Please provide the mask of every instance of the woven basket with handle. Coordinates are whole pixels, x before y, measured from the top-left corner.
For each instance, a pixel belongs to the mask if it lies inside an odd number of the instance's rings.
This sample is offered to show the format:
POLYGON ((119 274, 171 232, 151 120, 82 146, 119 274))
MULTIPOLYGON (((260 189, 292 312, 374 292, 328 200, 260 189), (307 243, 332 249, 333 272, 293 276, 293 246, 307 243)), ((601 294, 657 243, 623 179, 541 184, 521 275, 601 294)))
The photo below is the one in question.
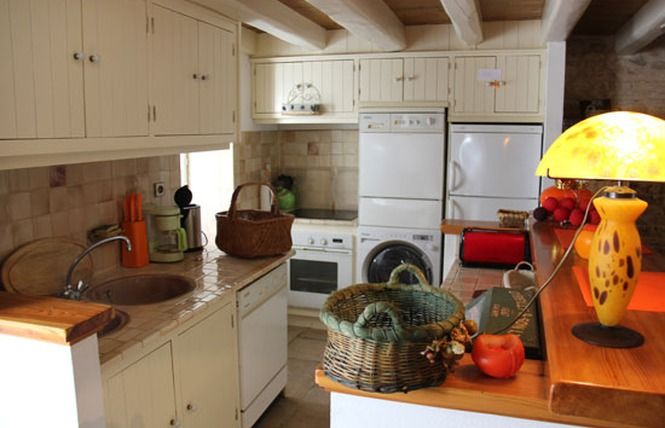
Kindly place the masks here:
POLYGON ((388 392, 405 391, 442 384, 450 366, 441 353, 436 353, 433 361, 428 360, 423 352, 432 342, 447 338, 464 320, 464 306, 458 299, 444 290, 430 286, 421 271, 415 265, 403 264, 393 270, 386 284, 357 284, 337 291, 327 298, 319 316, 327 328, 327 344, 324 352, 323 367, 327 376, 345 385, 362 390, 376 392, 388 392), (405 270, 412 272, 418 279, 418 284, 408 285, 399 283, 399 274, 405 270))
POLYGON ((292 248, 291 227, 294 220, 292 215, 284 214, 280 212, 273 187, 266 183, 252 182, 239 185, 233 193, 229 210, 216 214, 217 228, 216 243, 219 249, 230 255, 243 258, 253 258, 279 255, 287 252, 292 248), (271 192, 271 211, 251 210, 238 210, 236 206, 239 193, 242 188, 255 185, 268 187, 271 192))

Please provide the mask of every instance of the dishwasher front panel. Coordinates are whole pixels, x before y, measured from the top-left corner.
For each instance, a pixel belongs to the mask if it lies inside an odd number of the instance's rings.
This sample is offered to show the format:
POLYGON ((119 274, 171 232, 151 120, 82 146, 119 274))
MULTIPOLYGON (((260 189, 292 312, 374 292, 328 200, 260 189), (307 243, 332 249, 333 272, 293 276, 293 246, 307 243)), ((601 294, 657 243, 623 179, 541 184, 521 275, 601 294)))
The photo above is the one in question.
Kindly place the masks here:
POLYGON ((286 269, 284 264, 248 287, 255 288, 262 296, 254 296, 257 300, 262 301, 258 306, 252 307, 246 312, 240 311, 239 334, 239 342, 241 401, 241 409, 245 410, 287 363, 287 300, 286 269), (281 287, 275 292, 276 283, 280 283, 281 287))

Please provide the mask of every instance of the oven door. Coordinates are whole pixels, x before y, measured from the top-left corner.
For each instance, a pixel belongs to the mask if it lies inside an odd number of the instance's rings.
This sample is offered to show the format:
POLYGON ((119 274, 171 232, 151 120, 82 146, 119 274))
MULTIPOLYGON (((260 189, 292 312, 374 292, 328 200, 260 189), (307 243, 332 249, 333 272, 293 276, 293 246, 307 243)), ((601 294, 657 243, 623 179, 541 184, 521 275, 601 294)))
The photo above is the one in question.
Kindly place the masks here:
POLYGON ((353 278, 353 261, 352 252, 347 250, 313 249, 294 247, 295 254, 289 261, 288 271, 289 293, 288 301, 290 306, 316 309, 320 309, 326 299, 332 292, 352 284, 353 278))

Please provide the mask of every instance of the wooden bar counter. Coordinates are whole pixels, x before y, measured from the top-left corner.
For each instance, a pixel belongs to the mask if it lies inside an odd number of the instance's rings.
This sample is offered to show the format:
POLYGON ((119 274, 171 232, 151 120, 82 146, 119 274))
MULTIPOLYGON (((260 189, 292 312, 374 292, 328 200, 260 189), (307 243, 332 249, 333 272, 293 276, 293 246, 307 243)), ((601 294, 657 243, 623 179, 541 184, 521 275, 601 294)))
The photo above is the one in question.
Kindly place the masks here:
MULTIPOLYGON (((462 410, 535 420, 590 426, 665 426, 665 313, 629 311, 622 324, 640 331, 645 336, 645 345, 635 349, 613 349, 596 347, 583 342, 572 336, 571 329, 574 324, 595 320, 594 309, 586 307, 572 270, 574 264, 587 264, 573 253, 540 298, 547 361, 528 360, 514 379, 493 379, 480 374, 467 354, 455 372, 451 373, 441 386, 404 393, 385 394, 367 393, 343 386, 326 377, 322 370, 317 370, 315 377, 318 385, 332 392, 438 408, 462 410)), ((532 252, 539 285, 543 283, 564 253, 550 223, 535 223, 530 229, 532 252)), ((644 261, 648 271, 665 270, 662 256, 651 256, 644 261)), ((443 233, 454 233, 467 225, 443 223, 442 228, 443 233)), ((467 226, 482 226, 477 222, 470 222, 467 226)), ((489 221, 484 227, 492 227, 489 221)))

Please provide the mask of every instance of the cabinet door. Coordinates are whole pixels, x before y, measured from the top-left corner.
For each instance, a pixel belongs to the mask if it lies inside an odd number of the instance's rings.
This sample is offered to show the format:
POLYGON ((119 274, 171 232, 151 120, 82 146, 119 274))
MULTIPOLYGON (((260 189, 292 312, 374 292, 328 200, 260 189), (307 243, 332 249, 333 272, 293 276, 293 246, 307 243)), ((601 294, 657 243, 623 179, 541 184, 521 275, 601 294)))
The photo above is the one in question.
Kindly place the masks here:
POLYGON ((312 61, 303 63, 303 82, 313 84, 319 91, 321 98, 321 111, 323 114, 330 113, 353 113, 355 106, 354 98, 355 92, 354 85, 353 60, 341 60, 339 61, 312 61))
POLYGON ((20 0, 0 0, 0 98, 0 139, 29 138, 84 137, 83 86, 83 62, 74 58, 74 54, 82 52, 81 27, 81 0, 52 0, 48 2, 20 0))
POLYGON ((259 114, 281 114, 282 104, 288 101, 289 92, 298 84, 303 84, 303 62, 294 62, 292 63, 271 63, 255 64, 254 72, 255 76, 254 83, 254 113, 259 114))
POLYGON ((536 113, 539 111, 540 97, 540 77, 541 73, 540 56, 536 55, 506 55, 497 57, 497 66, 501 71, 503 84, 496 89, 496 102, 495 111, 498 113, 536 113))
POLYGON ((449 64, 448 58, 404 58, 404 101, 415 102, 425 101, 426 102, 448 102, 448 86, 449 64))
POLYGON ((198 25, 196 20, 153 4, 153 21, 151 83, 151 98, 155 112, 151 129, 154 134, 159 135, 194 134, 198 133, 199 102, 198 93, 199 83, 198 76, 198 25))
POLYGON ((198 29, 199 33, 198 40, 198 47, 199 69, 201 76, 199 87, 199 133, 206 134, 233 133, 233 128, 235 103, 236 73, 234 63, 233 33, 203 22, 198 22, 198 29))
POLYGON ((86 133, 87 137, 114 136, 141 136, 148 135, 148 123, 147 110, 148 106, 146 6, 145 0, 83 0, 83 33, 85 60, 85 79, 86 133))
POLYGON ((365 59, 360 61, 360 102, 398 102, 402 101, 403 82, 404 78, 403 71, 403 59, 365 59))
POLYGON ((454 82, 455 100, 453 111, 456 113, 494 113, 494 102, 495 90, 484 81, 478 80, 478 72, 482 69, 492 69, 496 68, 496 57, 457 57, 455 60, 455 78, 454 82))
POLYGON ((235 307, 229 304, 179 335, 174 341, 178 382, 183 410, 183 419, 185 427, 232 427, 237 425, 238 393, 236 354, 236 329, 232 318, 235 307))
POLYGON ((177 426, 177 420, 172 365, 171 343, 169 342, 109 379, 105 385, 105 398, 106 420, 108 428, 143 427, 158 427, 177 426))

